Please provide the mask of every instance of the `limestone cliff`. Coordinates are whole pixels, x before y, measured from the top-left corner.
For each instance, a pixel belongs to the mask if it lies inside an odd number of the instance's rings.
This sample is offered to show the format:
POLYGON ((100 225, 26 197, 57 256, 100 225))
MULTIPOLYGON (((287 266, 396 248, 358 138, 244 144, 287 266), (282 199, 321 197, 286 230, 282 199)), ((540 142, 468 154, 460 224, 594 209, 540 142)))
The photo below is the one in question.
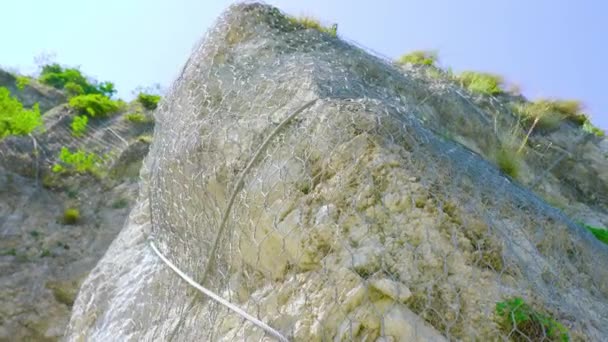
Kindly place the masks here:
POLYGON ((530 141, 531 152, 549 142, 569 152, 560 168, 551 167, 556 155, 527 159, 522 180, 510 179, 489 161, 501 125, 510 125, 509 112, 499 105, 509 98, 478 98, 451 84, 423 79, 417 71, 400 68, 330 34, 301 26, 271 7, 252 3, 231 6, 197 47, 157 113, 153 144, 142 168, 140 196, 120 234, 84 282, 74 306, 66 337, 68 341, 140 340, 151 341, 260 341, 266 333, 192 288, 164 264, 151 248, 150 241, 188 276, 296 341, 373 341, 482 340, 560 338, 563 332, 572 340, 603 341, 608 335, 608 248, 559 209, 547 204, 545 197, 558 195, 567 200, 564 208, 606 225, 606 140, 589 136, 581 146, 572 143, 585 134, 565 124, 552 134, 536 134, 530 141), (562 325, 528 326, 528 330, 512 329, 498 316, 496 304, 518 296, 562 325))

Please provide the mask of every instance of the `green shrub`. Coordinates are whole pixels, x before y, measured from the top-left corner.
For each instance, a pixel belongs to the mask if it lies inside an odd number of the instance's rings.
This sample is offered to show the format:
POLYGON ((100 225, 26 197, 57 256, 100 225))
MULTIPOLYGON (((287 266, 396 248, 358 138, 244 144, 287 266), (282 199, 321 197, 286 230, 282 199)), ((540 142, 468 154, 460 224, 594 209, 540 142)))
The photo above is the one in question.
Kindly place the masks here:
POLYGON ((73 118, 73 120, 71 124, 72 131, 72 135, 76 137, 79 137, 83 135, 87 128, 88 121, 88 117, 84 115, 80 115, 73 118))
POLYGON ((149 110, 153 110, 157 108, 158 102, 160 101, 161 97, 160 95, 156 95, 143 93, 139 93, 137 99, 143 106, 145 108, 149 110))
POLYGON ((433 66, 438 58, 436 52, 432 51, 414 51, 402 56, 397 60, 397 64, 405 64, 422 65, 433 66))
POLYGON ((98 85, 95 81, 91 81, 85 77, 79 69, 75 68, 64 68, 58 64, 52 64, 43 66, 39 79, 41 83, 49 85, 58 89, 66 89, 71 95, 94 94, 100 94, 109 97, 113 96, 116 92, 113 82, 103 82, 98 85))
POLYGON ((308 16, 294 17, 290 16, 288 18, 291 23, 297 26, 307 29, 313 29, 321 32, 326 33, 333 37, 337 37, 337 24, 335 24, 330 27, 323 26, 320 21, 314 18, 308 16))
POLYGON ((144 123, 152 121, 148 118, 142 113, 130 113, 125 115, 125 120, 127 120, 133 123, 144 123))
POLYGON ((8 89, 0 86, 0 139, 10 135, 26 135, 38 128, 42 126, 42 120, 39 109, 38 104, 34 105, 32 109, 28 110, 24 109, 22 104, 15 98, 11 97, 8 89))
POLYGON ((71 98, 69 102, 70 107, 74 108, 81 114, 87 114, 92 117, 106 117, 120 110, 123 106, 122 102, 112 100, 104 95, 98 94, 88 94, 84 95, 81 95, 71 98))
POLYGON ((569 341, 569 332, 564 326, 547 315, 539 312, 530 307, 522 298, 516 297, 506 301, 496 303, 496 314, 499 319, 499 323, 504 332, 510 335, 513 340, 518 341, 539 341, 548 339, 550 341, 569 341))
POLYGON ((606 244, 608 244, 608 229, 604 228, 590 226, 585 224, 582 224, 585 228, 591 232, 596 238, 606 244))
POLYGON ((59 157, 61 164, 54 164, 52 171, 56 173, 59 173, 67 171, 73 171, 80 173, 91 172, 89 173, 97 174, 98 170, 98 165, 102 160, 100 157, 93 153, 88 153, 80 149, 73 153, 66 147, 62 147, 59 157))
POLYGON ((16 85, 19 90, 23 90, 26 86, 30 84, 30 78, 25 76, 17 76, 16 79, 16 85))
POLYGON ((75 224, 78 222, 80 218, 80 214, 78 209, 74 208, 68 208, 64 210, 63 219, 63 223, 66 224, 75 224))
POLYGON ((493 95, 503 93, 502 85, 504 81, 503 81, 502 77, 494 74, 487 73, 483 73, 471 71, 466 71, 459 74, 458 79, 462 86, 468 89, 472 92, 484 94, 489 95, 493 95))

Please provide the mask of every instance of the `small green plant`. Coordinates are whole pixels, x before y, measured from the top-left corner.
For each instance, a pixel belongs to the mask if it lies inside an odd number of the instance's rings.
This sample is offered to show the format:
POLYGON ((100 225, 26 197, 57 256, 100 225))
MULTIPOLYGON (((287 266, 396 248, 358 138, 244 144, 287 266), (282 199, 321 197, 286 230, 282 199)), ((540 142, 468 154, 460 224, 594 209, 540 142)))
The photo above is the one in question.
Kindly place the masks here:
POLYGON ((470 90, 471 92, 489 95, 494 95, 503 93, 502 85, 504 81, 502 77, 494 74, 477 72, 471 71, 466 71, 461 73, 458 77, 460 84, 464 87, 470 90))
POLYGON ((291 23, 297 26, 307 29, 313 29, 321 32, 326 33, 333 37, 337 37, 337 24, 335 24, 330 27, 323 26, 319 20, 309 16, 293 17, 287 17, 291 23))
POLYGON ((59 157, 61 164, 54 164, 52 171, 56 173, 59 173, 67 171, 74 171, 78 173, 82 173, 89 172, 93 174, 98 174, 98 165, 101 161, 100 157, 93 153, 88 153, 80 149, 73 153, 66 147, 62 147, 59 157))
POLYGON ((40 257, 42 258, 46 257, 50 257, 51 255, 51 254, 50 250, 46 249, 44 249, 41 254, 40 257))
POLYGON ((538 341, 548 339, 551 341, 560 341, 565 342, 569 341, 569 332, 564 326, 547 315, 537 311, 525 303, 521 297, 516 297, 502 302, 496 303, 495 311, 502 329, 507 333, 516 341, 538 341))
POLYGON ((161 97, 160 95, 149 94, 145 93, 139 93, 137 97, 137 100, 142 104, 145 109, 152 110, 156 109, 159 101, 160 101, 161 97))
POLYGON ((608 229, 604 228, 589 226, 591 225, 582 224, 583 228, 584 227, 592 233, 597 239, 606 244, 608 244, 608 229))
POLYGON ((25 87, 30 84, 30 78, 25 76, 16 76, 16 85, 19 90, 24 90, 25 87))
POLYGON ((88 117, 84 115, 80 115, 73 118, 73 120, 71 124, 72 131, 72 135, 76 137, 80 137, 86 132, 88 121, 88 117))
POLYGON ((63 219, 63 223, 66 224, 72 225, 77 223, 80 219, 80 213, 78 209, 74 208, 68 208, 64 210, 63 219))
POLYGON ((69 102, 70 107, 74 108, 81 114, 86 114, 92 117, 106 117, 113 113, 118 112, 123 107, 123 103, 120 101, 114 101, 104 95, 98 94, 88 94, 84 95, 81 95, 71 98, 69 102))
POLYGON ((422 65, 433 66, 436 62, 438 58, 436 51, 424 51, 420 50, 418 51, 414 51, 402 56, 397 60, 397 64, 405 64, 422 65))
POLYGON ((152 121, 146 117, 147 116, 142 113, 130 113, 125 115, 125 120, 127 120, 133 123, 144 123, 152 121))
POLYGON ((38 105, 37 103, 31 110, 24 109, 22 104, 15 98, 11 97, 8 89, 0 86, 0 139, 10 135, 26 135, 32 132, 36 129, 42 126, 42 120, 38 105))

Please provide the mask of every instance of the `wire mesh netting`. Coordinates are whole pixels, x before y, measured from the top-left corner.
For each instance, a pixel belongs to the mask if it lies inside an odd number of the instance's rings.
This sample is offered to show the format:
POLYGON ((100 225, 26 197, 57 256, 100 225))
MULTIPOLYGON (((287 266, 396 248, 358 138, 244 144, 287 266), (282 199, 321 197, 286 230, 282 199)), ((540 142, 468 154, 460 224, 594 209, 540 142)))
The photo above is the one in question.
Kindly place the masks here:
POLYGON ((144 239, 149 236, 165 256, 191 278, 274 328, 289 339, 300 341, 518 340, 599 339, 608 336, 608 271, 603 264, 608 252, 593 236, 528 190, 510 180, 477 154, 435 134, 419 119, 420 103, 405 91, 416 83, 386 61, 330 35, 298 26, 274 8, 258 4, 238 4, 226 12, 198 46, 157 112, 154 139, 142 173, 142 197, 125 230, 81 289, 67 337, 82 336, 86 324, 94 326, 86 333, 99 339, 121 336, 146 340, 205 341, 264 340, 267 333, 198 292, 157 261, 144 239), (524 298, 525 305, 512 298, 524 298))

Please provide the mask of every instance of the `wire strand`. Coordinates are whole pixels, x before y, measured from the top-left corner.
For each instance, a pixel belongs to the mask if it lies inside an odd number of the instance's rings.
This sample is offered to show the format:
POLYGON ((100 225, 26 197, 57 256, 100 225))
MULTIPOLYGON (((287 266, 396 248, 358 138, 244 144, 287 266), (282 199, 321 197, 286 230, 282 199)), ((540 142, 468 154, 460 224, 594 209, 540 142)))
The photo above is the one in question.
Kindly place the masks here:
POLYGON ((189 284, 198 290, 236 313, 276 338, 282 342, 288 342, 290 341, 279 332, 260 320, 250 315, 243 310, 209 290, 199 284, 179 269, 160 252, 152 241, 150 241, 150 246, 162 261, 170 268, 189 284))

